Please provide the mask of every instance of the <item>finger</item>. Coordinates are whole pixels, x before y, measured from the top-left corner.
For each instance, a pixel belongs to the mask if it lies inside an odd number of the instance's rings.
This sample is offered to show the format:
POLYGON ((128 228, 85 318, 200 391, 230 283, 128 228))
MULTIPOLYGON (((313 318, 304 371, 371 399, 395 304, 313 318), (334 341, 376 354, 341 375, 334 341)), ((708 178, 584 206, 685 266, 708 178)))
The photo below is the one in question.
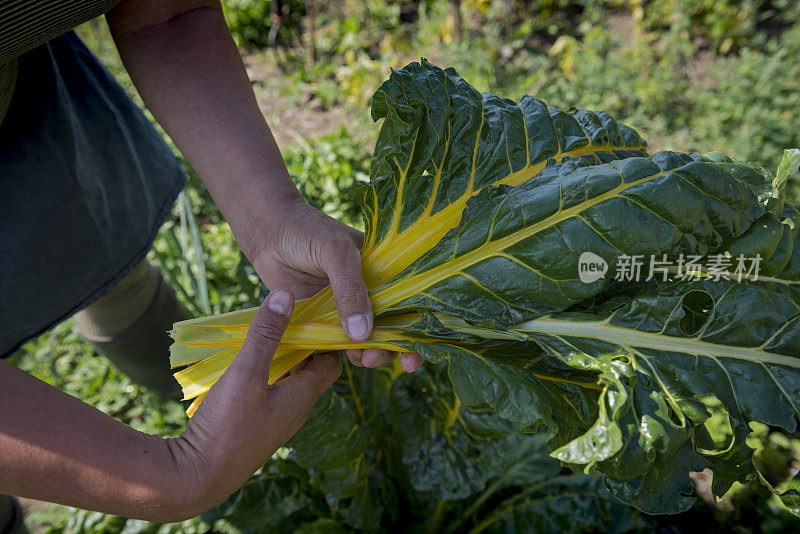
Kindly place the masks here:
POLYGON ((289 322, 294 302, 294 297, 290 291, 281 289, 270 292, 257 311, 250 325, 243 345, 231 367, 235 372, 239 371, 261 380, 268 375, 269 369, 274 353, 277 348, 289 322))
POLYGON ((420 355, 416 353, 410 353, 406 352, 401 355, 401 361, 400 359, 401 368, 407 372, 412 373, 416 371, 422 365, 423 361, 420 355))
POLYGON ((311 404, 335 382, 341 371, 341 364, 340 359, 336 353, 324 353, 310 356, 308 364, 298 372, 287 376, 275 383, 271 388, 271 396, 291 394, 295 396, 296 400, 309 399, 311 404))
POLYGON ((361 258, 359 250, 351 241, 347 246, 337 245, 327 256, 326 273, 329 279, 342 326, 350 339, 354 341, 363 341, 370 337, 373 325, 373 318, 371 306, 361 270, 361 258))
POLYGON ((363 367, 364 365, 362 359, 363 353, 363 349, 347 349, 345 352, 347 357, 352 364, 358 367, 363 367))
POLYGON ((305 359, 289 371, 290 375, 298 373, 307 367, 313 360, 315 356, 332 355, 339 358, 339 351, 328 351, 330 352, 319 353, 315 355, 310 356, 305 359))
POLYGON ((337 379, 341 372, 341 361, 337 353, 325 353, 312 356, 307 366, 298 372, 287 376, 277 382, 269 388, 268 400, 271 412, 283 418, 288 417, 292 420, 291 430, 292 435, 300 427, 307 417, 317 398, 325 392, 337 379))
POLYGON ((389 364, 395 357, 396 353, 385 350, 372 348, 374 349, 366 349, 363 351, 362 360, 364 366, 371 368, 383 366, 389 364))

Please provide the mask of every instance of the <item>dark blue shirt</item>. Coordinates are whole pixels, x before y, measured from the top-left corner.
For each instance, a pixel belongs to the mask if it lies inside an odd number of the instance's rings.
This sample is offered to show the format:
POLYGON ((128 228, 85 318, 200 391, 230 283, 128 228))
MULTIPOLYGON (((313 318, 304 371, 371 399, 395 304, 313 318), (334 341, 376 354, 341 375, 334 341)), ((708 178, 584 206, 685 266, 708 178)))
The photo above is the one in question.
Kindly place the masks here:
POLYGON ((14 93, 6 117, 0 125, 0 356, 5 357, 26 341, 75 313, 105 292, 147 254, 157 230, 186 180, 181 166, 166 143, 144 115, 73 32, 68 32, 20 56, 14 93))

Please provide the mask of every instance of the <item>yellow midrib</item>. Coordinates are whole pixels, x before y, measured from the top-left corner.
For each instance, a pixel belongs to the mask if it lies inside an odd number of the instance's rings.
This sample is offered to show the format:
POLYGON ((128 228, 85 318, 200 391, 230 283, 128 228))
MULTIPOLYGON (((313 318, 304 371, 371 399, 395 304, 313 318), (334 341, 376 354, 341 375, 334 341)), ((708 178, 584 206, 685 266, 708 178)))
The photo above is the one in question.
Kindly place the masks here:
MULTIPOLYGON (((407 348, 397 343, 403 340, 414 341, 398 327, 387 326, 377 327, 371 339, 365 342, 354 342, 348 339, 340 326, 316 323, 292 323, 288 327, 276 352, 270 370, 268 383, 272 384, 289 372, 313 350, 333 350, 351 348, 380 348, 392 351, 403 351, 407 348)), ((185 399, 196 397, 201 399, 192 404, 187 412, 191 415, 197 407, 208 390, 223 374, 241 348, 248 325, 218 325, 221 330, 235 333, 234 338, 209 341, 186 341, 187 345, 197 348, 220 347, 221 351, 179 372, 174 375, 184 391, 185 399)), ((544 380, 573 384, 586 388, 597 389, 597 384, 533 372, 533 375, 544 380)), ((410 316, 399 321, 400 325, 408 321, 414 321, 415 317, 410 316)), ((461 348, 482 359, 480 355, 463 347, 461 348)), ((429 342, 447 342, 432 337, 429 342)))
MULTIPOLYGON (((364 251, 362 267, 368 290, 376 287, 398 274, 435 245, 451 229, 458 225, 469 198, 479 193, 483 188, 470 191, 433 215, 423 215, 401 233, 395 235, 391 233, 375 247, 364 251)), ((542 171, 547 165, 549 159, 527 166, 493 183, 493 186, 503 185, 518 186, 527 182, 542 171)), ((561 152, 551 157, 559 163, 563 158, 618 150, 643 150, 645 146, 621 147, 614 147, 607 145, 589 145, 565 152, 561 152)), ((395 221, 399 220, 399 212, 395 212, 395 221)))
MULTIPOLYGON (((402 330, 382 327, 375 328, 369 340, 361 342, 354 342, 349 339, 340 325, 318 323, 314 322, 290 322, 280 341, 281 349, 317 348, 324 350, 336 350, 353 347, 366 348, 370 345, 386 345, 393 341, 406 338, 402 330)), ((186 346, 191 349, 198 348, 221 347, 241 347, 245 338, 246 331, 237 326, 235 330, 238 335, 228 338, 205 341, 186 341, 186 346)), ((221 326, 222 331, 233 331, 232 327, 221 326)), ((392 345, 391 350, 399 350, 396 345, 392 345)))
MULTIPOLYGON (((452 228, 458 224, 468 200, 479 192, 470 189, 465 195, 435 214, 430 215, 430 210, 401 233, 382 241, 375 247, 365 249, 362 258, 362 267, 368 290, 372 289, 401 272, 434 246, 452 228)), ((292 322, 311 321, 336 325, 339 321, 330 285, 298 306, 292 317, 292 322)), ((298 344, 291 348, 287 343, 280 352, 287 351, 286 356, 275 359, 270 377, 270 384, 285 374, 312 352, 316 345, 306 345, 304 340, 302 346, 298 344)), ((565 158, 601 152, 612 152, 618 150, 644 150, 644 146, 587 145, 570 151, 558 153, 551 158, 561 162, 565 158)), ((543 170, 549 160, 545 160, 517 171, 492 184, 517 186, 527 182, 543 170)), ((374 313, 378 313, 391 302, 396 303, 406 298, 409 292, 383 291, 372 296, 374 313)), ((376 347, 391 350, 403 350, 396 347, 383 346, 373 337, 369 342, 376 342, 376 347)), ((440 268, 434 272, 424 273, 433 279, 444 269, 440 268)), ((417 286, 425 284, 419 275, 413 279, 417 286)), ((342 348, 353 347, 348 340, 342 342, 342 348)), ((460 270, 466 266, 463 260, 455 270, 460 270)), ((403 288, 409 287, 404 283, 403 288)))
POLYGON ((595 339, 619 345, 695 355, 701 355, 717 358, 730 358, 765 364, 776 364, 800 369, 800 358, 766 352, 762 347, 745 347, 716 344, 696 338, 686 338, 671 336, 660 333, 645 332, 612 325, 605 322, 582 322, 540 318, 518 325, 515 329, 523 331, 551 334, 562 336, 595 339))
MULTIPOLYGON (((362 270, 367 288, 371 290, 400 273, 439 242, 448 231, 459 223, 468 199, 477 194, 480 189, 463 196, 433 215, 423 216, 401 233, 382 241, 373 248, 365 248, 362 257, 362 270)), ((292 320, 300 321, 337 322, 338 318, 330 287, 326 287, 297 308, 292 320)), ((625 146, 593 145, 589 144, 566 152, 560 152, 551 158, 561 162, 564 157, 573 157, 601 152, 612 152, 618 150, 645 150, 645 146, 625 146)), ((502 185, 517 186, 527 182, 544 169, 549 159, 526 167, 509 175, 491 185, 502 185)))
MULTIPOLYGON (((275 353, 270 370, 268 383, 273 383, 284 375, 312 352, 318 350, 339 350, 351 348, 377 348, 392 351, 405 351, 404 347, 398 345, 398 341, 410 339, 403 331, 396 328, 377 327, 368 341, 356 342, 350 340, 339 325, 312 323, 290 323, 287 328, 275 353)), ((244 342, 242 327, 247 325, 219 326, 224 331, 237 333, 233 338, 208 341, 185 341, 188 349, 217 347, 221 351, 174 374, 175 378, 183 388, 186 398, 191 398, 205 392, 219 379, 238 353, 244 342)))
POLYGON ((660 172, 643 179, 622 183, 618 186, 606 192, 574 206, 559 211, 537 223, 523 228, 435 267, 403 279, 402 284, 393 284, 370 294, 374 314, 378 314, 412 296, 420 293, 434 284, 458 273, 480 261, 496 255, 513 245, 576 215, 592 207, 615 197, 629 188, 649 182, 673 170, 660 172))

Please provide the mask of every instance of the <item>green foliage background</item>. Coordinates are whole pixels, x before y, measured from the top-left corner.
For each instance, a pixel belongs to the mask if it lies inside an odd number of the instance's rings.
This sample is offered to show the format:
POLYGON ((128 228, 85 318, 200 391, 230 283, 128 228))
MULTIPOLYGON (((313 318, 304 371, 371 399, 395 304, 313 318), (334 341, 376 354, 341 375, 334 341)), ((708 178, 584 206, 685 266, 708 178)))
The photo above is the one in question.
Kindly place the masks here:
MULTIPOLYGON (((789 0, 664 1, 612 0, 596 3, 580 0, 461 0, 460 27, 448 2, 396 0, 346 0, 335 3, 288 2, 279 36, 280 50, 265 50, 271 25, 269 0, 226 0, 226 16, 237 43, 248 51, 246 61, 266 69, 279 82, 254 81, 256 95, 333 119, 337 126, 322 135, 295 132, 284 146, 284 158, 302 193, 312 205, 354 226, 361 226, 359 212, 346 196, 355 180, 367 180, 371 145, 376 131, 367 114, 369 97, 392 68, 424 56, 441 65, 452 65, 477 88, 515 98, 529 92, 556 106, 606 110, 640 131, 655 149, 720 150, 774 169, 784 147, 800 146, 800 3, 789 0), (316 61, 308 60, 311 26, 316 61)), ((323 397, 306 428, 241 490, 205 516, 177 525, 158 525, 55 506, 41 510, 28 520, 36 532, 218 532, 391 530, 450 531, 678 531, 704 526, 717 532, 779 532, 799 526, 758 484, 740 486, 714 508, 701 502, 680 517, 645 518, 610 499, 594 478, 567 474, 545 452, 540 435, 523 436, 487 414, 460 408, 435 365, 422 371, 406 377, 395 368, 365 371, 348 367, 333 391, 323 397), (349 440, 368 442, 366 457, 348 454, 349 440), (424 464, 423 452, 451 460, 424 464), (321 448, 320 433, 330 442, 321 448)), ((190 180, 185 195, 158 235, 151 257, 160 264, 185 307, 196 315, 222 312, 257 304, 266 293, 200 181, 186 164, 190 180), (202 249, 190 233, 194 224, 201 235, 202 249)), ((179 434, 186 421, 182 405, 164 400, 131 382, 104 359, 97 357, 67 321, 21 349, 12 361, 21 368, 142 431, 168 436, 179 434)), ((800 439, 758 426, 749 438, 778 484, 800 465, 800 439)), ((80 28, 81 35, 131 95, 139 101, 102 24, 95 21, 80 28)))

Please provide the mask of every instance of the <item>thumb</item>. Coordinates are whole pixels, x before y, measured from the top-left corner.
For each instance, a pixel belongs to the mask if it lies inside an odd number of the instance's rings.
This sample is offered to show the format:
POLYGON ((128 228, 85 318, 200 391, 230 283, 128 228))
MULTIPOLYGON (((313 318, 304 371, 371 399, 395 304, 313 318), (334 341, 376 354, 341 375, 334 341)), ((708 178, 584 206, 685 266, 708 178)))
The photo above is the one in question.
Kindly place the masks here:
POLYGON ((295 299, 289 290, 278 289, 270 292, 257 311, 249 327, 245 340, 239 353, 231 366, 235 371, 244 373, 248 376, 256 377, 261 381, 267 376, 273 356, 288 325, 295 299))
POLYGON ((341 324, 350 339, 354 341, 362 341, 368 339, 372 333, 373 323, 373 314, 366 287, 363 278, 361 267, 361 257, 359 249, 355 244, 349 242, 346 246, 336 246, 326 255, 327 261, 326 270, 333 294, 341 324))

